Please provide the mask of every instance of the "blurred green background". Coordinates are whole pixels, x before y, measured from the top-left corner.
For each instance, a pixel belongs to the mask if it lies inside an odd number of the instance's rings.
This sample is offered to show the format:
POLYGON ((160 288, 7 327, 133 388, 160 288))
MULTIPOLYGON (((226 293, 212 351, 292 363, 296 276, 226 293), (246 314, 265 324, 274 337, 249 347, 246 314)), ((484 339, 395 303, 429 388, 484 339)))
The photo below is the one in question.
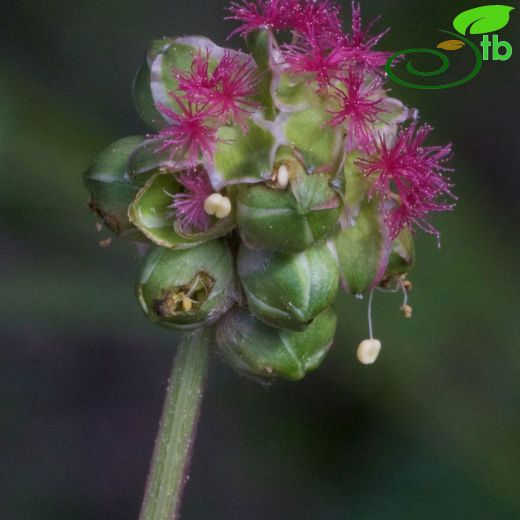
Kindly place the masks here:
MULTIPOLYGON (((385 348, 377 364, 367 369, 355 360, 356 345, 367 336, 365 304, 345 297, 339 306, 340 328, 335 345, 323 368, 300 383, 263 386, 234 374, 216 357, 213 362, 182 519, 240 520, 519 519, 520 515, 520 327, 519 311, 520 71, 518 64, 520 14, 514 11, 510 25, 500 34, 514 45, 514 55, 508 63, 487 63, 479 76, 466 86, 439 92, 424 92, 391 85, 393 95, 420 109, 422 118, 435 126, 437 144, 453 140, 456 192, 460 198, 457 211, 436 220, 444 235, 440 251, 431 236, 418 237, 419 266, 413 276, 414 320, 404 320, 399 313, 399 296, 378 295, 375 302, 375 328, 385 348)), ((7 0, 0 12, 0 333, 0 519, 13 520, 131 520, 137 518, 166 383, 178 336, 149 325, 132 297, 137 255, 130 245, 117 242, 105 250, 97 245, 108 233, 97 234, 80 176, 92 157, 116 138, 145 131, 132 106, 130 86, 149 38, 186 33, 205 34, 222 45, 232 25, 222 21, 223 0, 46 0, 7 0)), ((387 50, 435 45, 456 14, 484 2, 364 1, 365 20, 382 15, 380 26, 394 29, 381 45, 387 50)))

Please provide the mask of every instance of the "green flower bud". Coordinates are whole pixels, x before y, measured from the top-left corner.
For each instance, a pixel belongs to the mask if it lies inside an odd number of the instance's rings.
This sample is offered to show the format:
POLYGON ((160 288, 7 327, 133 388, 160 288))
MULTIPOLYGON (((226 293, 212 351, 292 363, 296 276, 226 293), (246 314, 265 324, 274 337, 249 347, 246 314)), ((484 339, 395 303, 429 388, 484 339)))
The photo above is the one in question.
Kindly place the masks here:
POLYGON ((236 289, 231 252, 224 241, 212 241, 195 248, 183 250, 172 250, 159 247, 154 248, 144 257, 140 270, 136 290, 138 299, 144 312, 152 322, 165 327, 178 330, 188 330, 210 325, 224 314, 234 304, 236 289))
POLYGON ((321 242, 299 253, 291 254, 280 253, 266 250, 254 250, 241 246, 239 251, 237 267, 240 279, 251 311, 254 315, 272 326, 294 330, 303 330, 315 317, 333 304, 339 287, 339 272, 337 259, 325 243, 321 242))
POLYGON ((302 332, 296 332, 273 328, 256 319, 244 310, 237 308, 229 313, 219 322, 217 330, 217 344, 229 364, 238 371, 247 375, 268 378, 282 378, 290 380, 300 380, 309 372, 319 367, 333 342, 336 328, 337 319, 334 311, 330 309, 316 317, 312 323, 302 332))
POLYGON ((128 174, 128 164, 131 156, 137 147, 146 139, 141 136, 134 136, 118 140, 98 155, 84 175, 84 182, 91 195, 89 206, 104 222, 111 231, 126 238, 140 240, 146 240, 128 219, 128 206, 135 198, 141 187, 137 181, 130 178, 128 174))
POLYGON ((272 177, 270 182, 251 186, 245 185, 239 186, 237 216, 242 239, 250 248, 270 249, 289 253, 301 251, 331 234, 336 227, 341 208, 340 198, 330 185, 331 176, 324 173, 307 174, 301 163, 288 148, 281 148, 278 153, 272 177))
POLYGON ((401 276, 411 272, 415 264, 415 248, 412 234, 409 230, 405 229, 398 236, 394 241, 385 273, 384 278, 389 279, 397 276, 401 276))
POLYGON ((363 294, 372 288, 382 277, 388 261, 390 241, 388 239, 388 231, 384 222, 384 217, 380 209, 379 201, 375 198, 370 201, 362 202, 354 222, 349 226, 338 231, 333 238, 339 260, 341 282, 344 289, 353 294, 363 294))

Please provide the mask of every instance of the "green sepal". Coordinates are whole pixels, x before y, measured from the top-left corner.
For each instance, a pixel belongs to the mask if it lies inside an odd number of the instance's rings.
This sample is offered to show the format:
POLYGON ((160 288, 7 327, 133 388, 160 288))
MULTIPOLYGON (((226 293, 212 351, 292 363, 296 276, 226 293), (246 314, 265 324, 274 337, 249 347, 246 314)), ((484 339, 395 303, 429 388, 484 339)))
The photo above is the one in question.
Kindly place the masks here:
POLYGON ((275 171, 283 164, 289 169, 290 175, 289 188, 281 190, 267 183, 250 186, 241 184, 238 189, 237 216, 242 239, 250 248, 271 249, 289 253, 301 251, 331 234, 336 227, 341 210, 341 199, 330 185, 331 175, 321 173, 307 174, 302 165, 287 148, 281 147, 277 154, 275 165, 275 171))
POLYGON ((238 372, 256 378, 281 378, 293 381, 300 380, 322 363, 333 342, 336 329, 337 319, 335 312, 329 309, 315 318, 313 322, 303 331, 297 332, 273 328, 256 319, 245 310, 236 308, 227 314, 217 325, 217 344, 226 361, 238 372))
POLYGON ((84 183, 91 195, 89 206, 104 222, 109 229, 122 237, 134 240, 145 240, 144 236, 135 228, 128 218, 128 208, 135 198, 141 188, 139 184, 131 179, 128 173, 128 165, 130 157, 135 150, 144 140, 145 136, 132 136, 117 141, 108 147, 99 154, 84 174, 84 183))
POLYGON ((312 76, 302 75, 300 74, 296 75, 285 72, 280 72, 274 75, 272 90, 272 97, 277 108, 283 112, 299 112, 310 108, 321 103, 321 99, 316 93, 316 84, 312 80, 312 76))
POLYGON ((397 276, 401 276, 410 273, 413 269, 415 265, 415 247, 412 232, 404 228, 393 242, 388 264, 385 273, 384 278, 391 278, 397 276))
POLYGON ((129 159, 128 168, 128 172, 131 179, 143 185, 152 175, 158 172, 178 172, 186 170, 189 165, 187 161, 182 158, 182 153, 179 153, 180 156, 172 155, 170 149, 160 150, 164 140, 157 138, 146 138, 134 151, 129 159))
POLYGON ((357 152, 351 152, 346 157, 346 158, 343 170, 344 174, 344 198, 345 204, 350 215, 354 215, 358 212, 361 205, 367 198, 372 184, 368 177, 362 172, 356 164, 356 161, 360 158, 360 154, 357 152))
POLYGON ((337 172, 343 151, 344 131, 340 126, 336 127, 326 124, 332 118, 324 103, 302 111, 289 114, 285 113, 280 115, 277 123, 281 125, 287 144, 299 152, 303 158, 306 169, 311 173, 318 171, 337 172))
POLYGON ((339 272, 337 258, 323 241, 299 253, 287 254, 264 250, 252 250, 242 245, 239 251, 237 266, 239 276, 251 313, 271 326, 293 330, 301 331, 318 315, 333 304, 339 287, 339 272))
POLYGON ((174 38, 165 38, 154 40, 150 43, 146 51, 144 62, 138 72, 134 80, 133 87, 133 98, 136 109, 143 122, 151 129, 155 131, 160 130, 168 125, 168 123, 159 110, 154 99, 151 86, 152 84, 151 67, 155 60, 169 48, 174 43, 174 38))
POLYGON ((218 143, 213 158, 203 158, 203 163, 210 177, 213 186, 218 189, 231 184, 260 182, 271 175, 275 150, 275 139, 272 133, 265 125, 270 126, 267 122, 258 118, 249 118, 248 129, 246 133, 238 126, 222 126, 218 132, 218 143))
POLYGON ((146 255, 141 264, 136 286, 136 295, 146 316, 155 324, 175 330, 188 330, 210 325, 220 318, 236 301, 236 280, 234 275, 233 260, 230 250, 224 241, 214 240, 194 248, 183 250, 173 250, 160 247, 155 247, 146 255), (192 309, 186 312, 182 306, 182 295, 193 299, 192 309), (174 303, 180 298, 179 304, 174 303))
POLYGON ((139 192, 129 208, 128 213, 130 221, 148 238, 155 243, 163 247, 173 249, 182 249, 191 248, 204 242, 224 236, 236 227, 236 218, 234 210, 229 217, 221 220, 213 218, 213 224, 208 231, 189 234, 183 233, 172 215, 173 211, 170 207, 172 203, 172 196, 180 192, 182 188, 174 174, 158 172, 154 175, 139 192))
POLYGON ((365 200, 361 205, 354 222, 345 229, 341 229, 334 235, 333 240, 338 255, 341 280, 343 288, 353 294, 362 294, 366 292, 379 282, 382 277, 388 261, 390 242, 388 238, 388 231, 380 207, 380 203, 376 197, 371 200, 365 200))

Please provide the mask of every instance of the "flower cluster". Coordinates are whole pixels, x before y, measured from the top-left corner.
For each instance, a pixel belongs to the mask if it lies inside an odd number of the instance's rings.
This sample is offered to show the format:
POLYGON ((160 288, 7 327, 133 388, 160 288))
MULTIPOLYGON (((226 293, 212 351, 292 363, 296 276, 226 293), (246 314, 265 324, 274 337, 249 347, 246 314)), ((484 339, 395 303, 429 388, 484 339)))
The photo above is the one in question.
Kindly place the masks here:
POLYGON ((416 226, 438 237, 438 232, 427 220, 428 213, 449 210, 453 205, 436 201, 444 195, 453 196, 450 191, 450 181, 442 177, 447 170, 439 164, 450 155, 451 146, 422 149, 423 142, 430 132, 425 125, 414 135, 416 128, 415 123, 401 131, 396 143, 392 143, 393 137, 379 133, 377 123, 384 122, 386 94, 383 90, 384 67, 391 53, 373 50, 387 31, 372 36, 370 32, 377 19, 363 29, 360 4, 352 1, 352 25, 350 34, 343 34, 339 7, 328 0, 263 0, 256 2, 245 0, 230 7, 231 19, 240 21, 242 25, 232 33, 246 36, 256 30, 268 29, 274 32, 292 31, 291 44, 284 44, 279 48, 277 69, 295 75, 309 76, 315 85, 320 96, 337 99, 337 106, 331 110, 332 117, 327 123, 334 126, 343 125, 346 129, 345 150, 350 153, 356 150, 366 156, 358 162, 365 174, 376 179, 377 193, 384 199, 393 198, 397 205, 392 205, 386 216, 392 239, 403 229, 412 229, 416 226))
MULTIPOLYGON (((233 0, 227 18, 240 24, 231 34, 243 37, 250 53, 220 47, 204 37, 187 36, 153 41, 135 83, 134 97, 139 114, 154 133, 120 140, 103 152, 85 176, 92 195, 91 206, 116 233, 150 246, 139 275, 137 295, 144 312, 153 322, 168 328, 187 330, 216 324, 216 338, 223 355, 239 370, 256 376, 298 379, 320 364, 335 335, 336 317, 332 307, 340 288, 358 296, 370 294, 370 304, 374 290, 409 289, 406 277, 414 265, 413 233, 416 228, 440 236, 428 219, 430 214, 452 209, 452 186, 445 163, 451 154, 451 146, 426 146, 431 127, 418 124, 415 112, 390 96, 385 84, 384 66, 391 54, 375 49, 386 32, 371 35, 375 21, 363 27, 359 3, 352 3, 352 23, 348 33, 343 30, 340 6, 332 0, 233 0)), ((361 345, 358 357, 366 364, 375 360, 382 344, 372 337, 361 345)), ((408 318, 412 313, 406 298, 401 311, 408 318)))
POLYGON ((178 83, 176 91, 167 92, 174 105, 174 109, 159 103, 159 111, 171 123, 157 134, 163 144, 158 148, 158 152, 169 150, 171 157, 183 157, 192 168, 198 164, 201 155, 212 156, 217 142, 217 127, 227 123, 238 124, 247 132, 246 118, 260 107, 252 99, 256 92, 259 78, 256 70, 247 56, 226 51, 216 65, 211 63, 211 57, 208 49, 199 49, 194 57, 189 71, 172 70, 171 73, 178 83))

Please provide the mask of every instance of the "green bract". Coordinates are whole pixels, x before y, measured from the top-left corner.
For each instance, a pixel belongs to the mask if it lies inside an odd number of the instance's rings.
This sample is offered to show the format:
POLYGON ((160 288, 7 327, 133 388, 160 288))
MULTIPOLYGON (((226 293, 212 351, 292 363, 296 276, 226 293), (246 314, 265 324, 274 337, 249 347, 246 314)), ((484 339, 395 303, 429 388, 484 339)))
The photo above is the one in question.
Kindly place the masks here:
POLYGON ((281 110, 285 112, 296 112, 308 109, 314 105, 318 105, 320 101, 315 92, 316 85, 310 82, 307 77, 296 76, 291 74, 282 72, 275 77, 272 87, 272 93, 276 106, 281 110))
POLYGON ((255 30, 250 33, 247 38, 247 45, 255 61, 261 76, 261 80, 256 98, 264 108, 264 113, 266 118, 271 120, 275 118, 276 113, 271 93, 271 85, 273 81, 273 73, 270 66, 270 62, 273 46, 273 36, 270 30, 255 30))
POLYGON ((344 229, 340 229, 333 237, 333 242, 338 255, 342 285, 347 291, 353 294, 362 294, 372 288, 379 280, 383 274, 389 254, 388 234, 378 199, 374 198, 370 201, 366 200, 362 203, 354 222, 349 225, 344 229))
POLYGON ((192 329, 210 325, 221 317, 234 303, 236 295, 235 278, 231 253, 225 242, 215 240, 194 248, 176 251, 158 247, 153 248, 143 260, 138 277, 136 289, 138 299, 144 312, 152 322, 168 328, 182 330, 192 329))
POLYGON ((128 175, 137 182, 144 184, 143 178, 147 179, 153 174, 158 172, 169 173, 179 172, 186 169, 187 165, 186 161, 174 155, 172 158, 170 150, 160 150, 164 142, 158 138, 148 138, 139 145, 134 151, 129 159, 128 166, 128 175))
POLYGON ((306 170, 311 173, 318 171, 336 172, 343 153, 343 143, 344 133, 340 126, 336 128, 327 124, 331 117, 325 105, 321 104, 302 111, 289 114, 283 112, 279 117, 279 123, 282 128, 287 143, 301 154, 306 170))
POLYGON ((238 371, 247 375, 266 378, 282 378, 290 380, 300 380, 309 372, 316 369, 322 362, 332 344, 336 328, 336 315, 332 310, 328 310, 315 318, 313 322, 302 332, 289 331, 273 328, 259 321, 242 309, 234 309, 219 322, 217 330, 217 343, 226 360, 238 371))
POLYGON ((131 239, 144 240, 144 237, 140 234, 129 220, 128 215, 128 206, 135 198, 141 187, 137 180, 132 180, 129 175, 128 170, 129 159, 136 149, 144 140, 144 136, 135 136, 118 140, 98 155, 84 175, 84 182, 91 195, 89 206, 94 211, 102 218, 107 227, 115 233, 131 239))
POLYGON ((213 224, 207 232, 191 233, 183 232, 175 218, 171 208, 172 196, 182 191, 182 187, 177 181, 175 175, 168 173, 156 173, 139 192, 129 208, 129 218, 142 233, 152 241, 161 246, 173 249, 182 249, 193 247, 206 241, 221 237, 229 233, 236 226, 234 213, 225 219, 219 220, 213 217, 213 224))
POLYGON ((154 99, 152 91, 151 68, 156 59, 166 51, 173 43, 175 39, 169 38, 163 38, 161 39, 152 41, 146 51, 145 60, 135 79, 133 87, 133 92, 134 102, 138 113, 144 122, 153 130, 158 130, 165 127, 168 123, 158 109, 154 99))
POLYGON ((212 158, 207 157, 203 159, 203 163, 212 181, 213 186, 217 189, 230 184, 259 182, 271 175, 276 150, 274 137, 270 130, 264 127, 270 124, 259 117, 249 119, 248 129, 246 133, 238 126, 223 126, 219 129, 218 136, 219 140, 215 154, 212 158))
POLYGON ((339 278, 337 259, 324 242, 295 254, 287 254, 263 250, 252 250, 242 245, 238 257, 238 272, 246 296, 250 311, 256 316, 272 326, 295 330, 302 330, 319 314, 333 304, 338 290, 339 278))
POLYGON ((250 248, 271 249, 286 252, 296 252, 301 251, 331 234, 336 227, 341 208, 340 198, 330 186, 331 176, 324 173, 307 174, 301 162, 286 149, 281 149, 277 155, 274 171, 277 172, 281 166, 285 166, 289 173, 289 186, 285 189, 279 189, 275 183, 260 184, 252 186, 241 185, 238 191, 237 216, 242 239, 250 248))

